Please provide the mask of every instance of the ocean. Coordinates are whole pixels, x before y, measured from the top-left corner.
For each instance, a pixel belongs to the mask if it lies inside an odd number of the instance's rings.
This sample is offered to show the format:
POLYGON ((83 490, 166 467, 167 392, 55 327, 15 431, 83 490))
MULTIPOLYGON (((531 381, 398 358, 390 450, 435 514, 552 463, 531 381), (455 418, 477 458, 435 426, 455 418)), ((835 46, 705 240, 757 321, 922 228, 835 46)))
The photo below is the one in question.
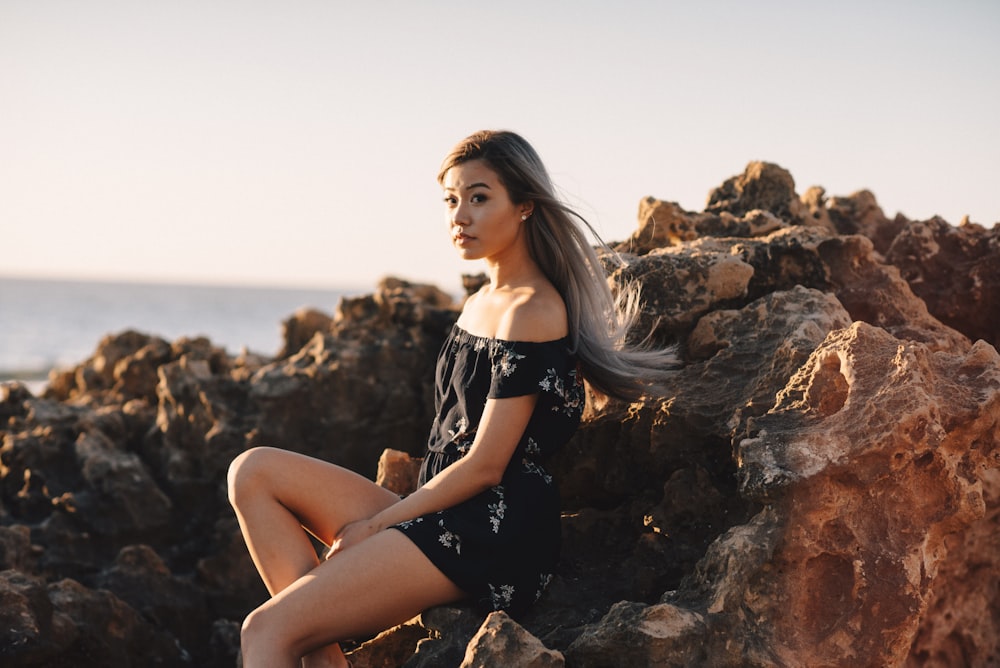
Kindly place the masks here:
POLYGON ((0 277, 0 382, 18 380, 26 383, 36 392, 43 388, 50 369, 71 367, 89 358, 104 335, 131 329, 173 340, 177 338, 203 336, 235 355, 244 349, 272 356, 281 349, 281 322, 299 308, 308 306, 332 315, 341 296, 369 292, 375 290, 338 290, 215 286, 20 279, 0 277))

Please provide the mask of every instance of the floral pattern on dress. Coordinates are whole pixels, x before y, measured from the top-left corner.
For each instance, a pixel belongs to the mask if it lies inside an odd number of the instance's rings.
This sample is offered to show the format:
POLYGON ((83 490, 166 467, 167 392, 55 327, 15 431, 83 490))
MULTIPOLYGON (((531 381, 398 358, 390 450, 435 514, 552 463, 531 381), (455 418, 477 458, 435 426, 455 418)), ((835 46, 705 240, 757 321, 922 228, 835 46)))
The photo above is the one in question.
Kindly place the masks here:
POLYGON ((541 449, 537 442, 532 437, 528 437, 525 449, 526 454, 533 456, 541 455, 541 449))
POLYGON ((554 575, 550 573, 541 573, 539 579, 539 586, 536 592, 535 597, 536 602, 540 599, 549 585, 554 575))
POLYGON ((529 458, 522 458, 522 465, 525 472, 540 476, 546 484, 551 484, 553 479, 551 475, 546 472, 544 468, 528 459, 529 458))
POLYGON ((461 456, 465 456, 470 451, 474 441, 472 438, 467 438, 463 440, 456 443, 456 450, 461 456))
POLYGON ((504 517, 506 506, 504 498, 504 489, 503 485, 498 485, 492 489, 498 498, 497 503, 488 504, 488 508, 490 515, 489 519, 492 527, 493 533, 499 533, 500 524, 504 517))
POLYGON ((403 529, 407 529, 414 525, 414 524, 423 522, 423 517, 422 516, 407 520, 405 520, 400 522, 395 525, 403 529))
POLYGON ((469 424, 467 416, 462 416, 455 425, 455 428, 447 430, 452 442, 454 443, 458 453, 463 456, 467 454, 470 450, 474 441, 474 431, 472 434, 468 433, 469 424))
POLYGON ((437 523, 442 530, 442 532, 439 536, 439 541, 444 547, 455 550, 456 554, 461 554, 461 539, 459 535, 451 532, 445 527, 444 520, 442 519, 437 523))
POLYGON ((508 584, 502 584, 497 588, 492 583, 488 583, 492 605, 495 610, 502 610, 510 607, 512 601, 515 593, 515 586, 508 584))
POLYGON ((583 386, 578 380, 576 369, 568 372, 569 386, 555 369, 551 368, 546 371, 546 376, 539 383, 539 387, 544 391, 553 393, 563 400, 562 405, 552 405, 552 411, 561 412, 568 416, 572 416, 582 409, 585 399, 583 386))
POLYGON ((455 440, 465 435, 469 425, 468 418, 465 416, 461 416, 452 429, 447 430, 452 439, 455 440))
POLYGON ((508 377, 512 375, 517 368, 517 361, 525 358, 525 355, 515 352, 512 343, 498 340, 494 340, 494 346, 490 352, 493 374, 508 377))

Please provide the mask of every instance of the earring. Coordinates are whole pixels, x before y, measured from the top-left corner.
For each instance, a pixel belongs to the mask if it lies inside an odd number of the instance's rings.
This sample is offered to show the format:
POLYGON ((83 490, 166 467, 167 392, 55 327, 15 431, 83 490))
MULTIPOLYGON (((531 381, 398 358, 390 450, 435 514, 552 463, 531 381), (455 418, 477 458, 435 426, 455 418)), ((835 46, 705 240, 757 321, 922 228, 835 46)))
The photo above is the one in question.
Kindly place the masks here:
POLYGON ((528 217, 526 214, 524 214, 521 216, 521 220, 523 221, 526 221, 528 217))

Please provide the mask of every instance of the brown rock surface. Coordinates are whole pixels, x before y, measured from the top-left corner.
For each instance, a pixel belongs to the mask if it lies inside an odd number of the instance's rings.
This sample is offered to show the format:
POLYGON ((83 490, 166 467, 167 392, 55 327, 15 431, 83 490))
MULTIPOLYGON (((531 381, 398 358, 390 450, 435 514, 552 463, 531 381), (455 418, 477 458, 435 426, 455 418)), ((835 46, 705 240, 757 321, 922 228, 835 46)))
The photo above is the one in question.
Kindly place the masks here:
MULTIPOLYGON (((706 212, 692 213, 657 198, 643 200, 636 234, 616 246, 629 262, 609 277, 641 281, 646 303, 634 336, 679 344, 684 363, 667 396, 601 407, 551 464, 563 496, 563 558, 548 594, 523 619, 481 614, 465 606, 436 608, 373 639, 359 638, 353 657, 356 666, 561 665, 582 666, 991 665, 1000 660, 1000 359, 997 354, 997 230, 886 218, 870 191, 830 198, 817 186, 798 196, 792 175, 775 164, 754 163, 711 193, 706 212)), ((342 301, 334 314, 303 310, 285 321, 285 348, 274 359, 228 354, 205 339, 167 340, 133 331, 107 336, 80 366, 54 375, 43 397, 14 384, 0 393, 0 664, 6 666, 235 665, 241 617, 266 597, 226 500, 225 471, 235 454, 256 444, 278 445, 349 466, 402 493, 411 486, 432 416, 432 375, 436 353, 458 311, 439 289, 387 278, 370 295, 342 301)))
POLYGON ((983 494, 987 508, 985 516, 972 524, 967 530, 945 537, 947 551, 938 568, 938 584, 932 586, 928 604, 906 665, 913 668, 922 667, 944 668, 974 662, 979 665, 1000 665, 1000 648, 997 643, 997 630, 1000 626, 1000 574, 995 555, 1000 554, 1000 470, 993 469, 983 474, 983 494))
POLYGON ((781 522, 773 554, 750 581, 743 598, 745 614, 772 620, 769 653, 781 661, 826 665, 847 659, 858 665, 893 665, 906 656, 922 619, 948 549, 948 537, 962 532, 984 516, 983 476, 1000 462, 1000 355, 989 345, 980 342, 967 352, 935 352, 923 344, 902 342, 885 331, 858 321, 848 329, 833 331, 778 395, 774 408, 749 423, 748 436, 739 443, 741 491, 773 506, 781 522))
POLYGON ((897 234, 886 254, 886 260, 897 268, 913 290, 927 305, 928 310, 945 324, 963 332, 972 339, 983 339, 995 347, 1000 346, 1000 275, 1000 226, 990 230, 968 222, 956 228, 938 217, 927 221, 910 223, 897 234))
POLYGON ((549 649, 502 611, 489 614, 476 634, 471 640, 460 668, 490 668, 500 665, 513 665, 525 668, 560 668, 566 665, 561 653, 549 649))

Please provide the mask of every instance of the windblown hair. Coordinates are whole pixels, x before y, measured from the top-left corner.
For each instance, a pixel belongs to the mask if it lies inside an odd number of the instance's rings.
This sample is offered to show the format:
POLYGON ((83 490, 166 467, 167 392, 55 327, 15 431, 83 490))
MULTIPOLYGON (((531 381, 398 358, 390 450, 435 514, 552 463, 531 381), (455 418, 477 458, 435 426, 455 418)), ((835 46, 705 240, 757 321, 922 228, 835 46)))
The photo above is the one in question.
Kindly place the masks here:
POLYGON ((608 257, 623 264, 621 257, 608 247, 585 219, 559 199, 541 159, 531 145, 517 134, 507 131, 480 131, 461 141, 444 160, 437 179, 442 183, 448 170, 466 161, 481 160, 495 172, 514 204, 533 203, 532 213, 525 223, 528 246, 533 259, 560 294, 566 305, 571 345, 578 357, 583 377, 597 395, 633 400, 645 393, 662 391, 662 383, 678 365, 673 349, 654 349, 641 345, 626 345, 626 334, 636 319, 640 306, 639 285, 634 283, 619 286, 614 296, 609 287, 604 267, 577 220, 588 230, 608 257))

